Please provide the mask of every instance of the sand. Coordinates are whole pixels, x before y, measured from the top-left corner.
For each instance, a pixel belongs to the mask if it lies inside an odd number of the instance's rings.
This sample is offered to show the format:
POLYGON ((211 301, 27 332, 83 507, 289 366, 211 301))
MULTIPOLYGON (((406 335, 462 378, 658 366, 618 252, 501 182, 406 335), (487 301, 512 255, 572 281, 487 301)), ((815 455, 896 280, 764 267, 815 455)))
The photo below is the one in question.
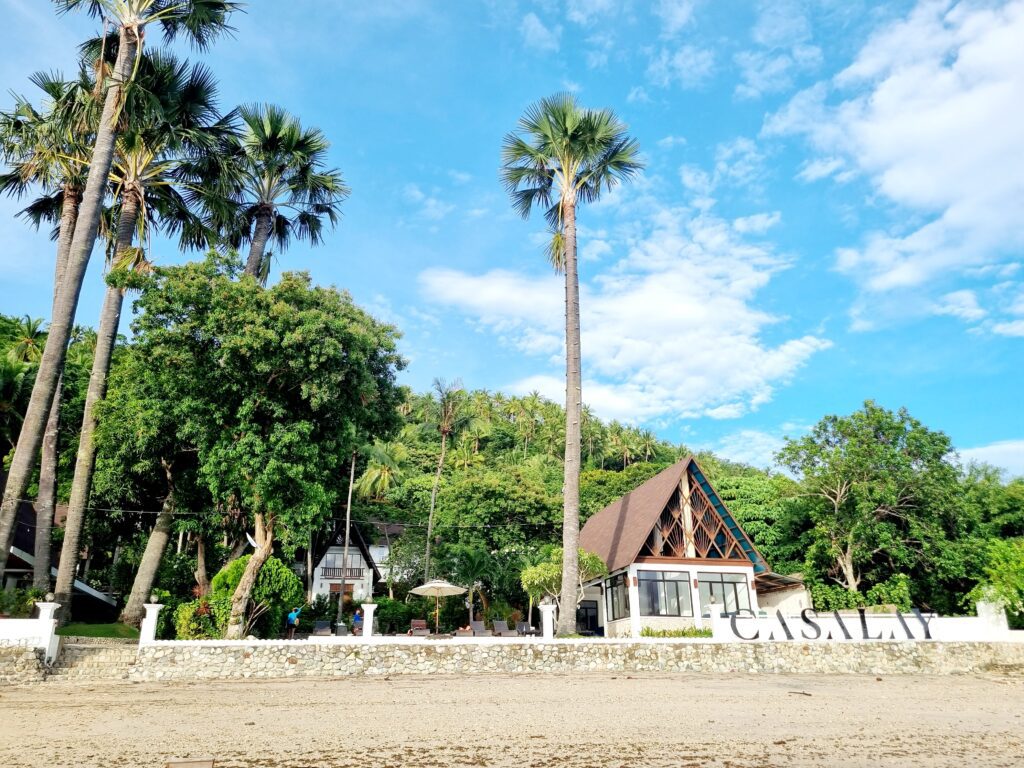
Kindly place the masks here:
POLYGON ((827 766, 1024 766, 1024 677, 845 677, 646 675, 601 674, 582 676, 455 677, 160 684, 49 683, 0 690, 0 766, 160 767, 170 758, 213 756, 218 767, 295 768, 313 766, 716 766, 723 768, 827 766))

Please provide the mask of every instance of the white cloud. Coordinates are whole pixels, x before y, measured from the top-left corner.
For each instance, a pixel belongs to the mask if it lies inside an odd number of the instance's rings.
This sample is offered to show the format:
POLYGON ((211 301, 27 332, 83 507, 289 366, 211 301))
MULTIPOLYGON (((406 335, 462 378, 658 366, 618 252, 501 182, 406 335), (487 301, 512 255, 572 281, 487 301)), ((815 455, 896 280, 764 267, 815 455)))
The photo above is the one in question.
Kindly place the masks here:
POLYGON ((598 239, 594 239, 586 242, 580 250, 580 258, 584 261, 599 261, 605 256, 613 252, 613 248, 606 240, 598 239))
POLYGON ((758 16, 751 36, 757 48, 737 53, 733 58, 741 72, 741 82, 736 86, 735 93, 738 98, 755 100, 764 94, 785 91, 792 87, 797 75, 815 70, 822 62, 822 50, 811 43, 811 26, 803 4, 797 0, 772 0, 759 3, 758 16))
POLYGON ((593 69, 602 69, 607 66, 610 55, 614 49, 615 45, 614 37, 610 34, 606 33, 600 33, 589 36, 586 40, 588 47, 585 57, 588 68, 593 69))
POLYGON ((733 222, 733 228, 738 232, 744 234, 763 234, 776 225, 781 221, 781 212, 776 211, 769 213, 761 213, 735 219, 733 222))
POLYGON ((660 19, 662 26, 661 36, 666 37, 675 37, 692 19, 696 4, 696 0, 658 0, 652 11, 660 19))
POLYGON ((719 441, 712 449, 714 453, 726 459, 759 468, 775 468, 774 454, 782 447, 784 442, 781 437, 760 430, 744 429, 726 436, 719 441))
POLYGON ((669 135, 657 141, 658 146, 664 149, 671 149, 680 146, 685 146, 687 142, 686 138, 682 136, 669 135))
POLYGON ((941 300, 934 308, 934 313, 938 315, 945 315, 955 317, 969 322, 979 320, 985 317, 987 313, 979 306, 976 294, 970 290, 958 290, 944 295, 941 300))
POLYGON ((449 176, 456 184, 465 184, 472 180, 472 175, 468 173, 452 169, 447 172, 449 176))
POLYGON ((1001 468, 1011 477, 1024 477, 1024 439, 997 441, 988 445, 965 449, 959 451, 962 458, 967 461, 983 462, 1001 468))
POLYGON ((567 0, 566 9, 568 19, 579 24, 588 25, 600 17, 609 15, 615 11, 617 6, 617 0, 567 0))
POLYGON ((562 81, 562 89, 571 93, 577 93, 582 90, 582 86, 577 82, 566 79, 562 81))
POLYGON ((1017 320, 1005 322, 997 323, 992 326, 992 331, 998 335, 1012 337, 1024 337, 1024 320, 1017 320))
POLYGON ((417 206, 417 216, 430 221, 439 221, 455 210, 456 205, 444 202, 433 194, 424 193, 418 185, 410 183, 405 186, 403 192, 406 199, 417 206))
POLYGON ((842 158, 834 157, 827 157, 814 159, 806 161, 797 175, 798 178, 806 182, 812 182, 836 175, 839 171, 843 170, 846 164, 842 158))
MULTIPOLYGON (((870 180, 877 194, 897 213, 890 228, 869 231, 860 245, 838 250, 837 267, 861 284, 866 314, 872 314, 871 297, 900 297, 899 304, 917 302, 924 313, 935 302, 927 298, 927 287, 946 282, 970 270, 1001 263, 1024 247, 1024 232, 1019 215, 1024 206, 1024 53, 1024 2, 1017 0, 1001 4, 921 1, 907 17, 882 27, 869 39, 851 65, 829 83, 820 83, 800 93, 764 123, 763 135, 803 134, 825 163, 814 169, 822 174, 839 159, 870 180), (840 95, 839 103, 830 103, 831 95, 840 95)), ((1012 324, 1001 326, 1003 332, 1015 330, 1012 324)))
POLYGON ((528 47, 543 52, 558 52, 560 44, 561 27, 557 26, 550 29, 544 25, 536 14, 530 12, 523 17, 520 27, 520 31, 524 44, 528 47))
MULTIPOLYGON (((808 334, 769 344, 761 339, 762 331, 779 319, 754 307, 756 295, 786 263, 765 246, 750 244, 737 235, 731 224, 709 213, 662 206, 648 199, 644 205, 650 212, 639 237, 629 240, 624 257, 581 285, 585 399, 601 416, 635 422, 661 418, 736 418, 770 401, 776 388, 788 382, 813 354, 831 345, 827 340, 808 334)), ((562 279, 552 275, 535 277, 499 270, 476 275, 454 270, 429 270, 419 278, 426 299, 466 314, 481 330, 494 334, 505 344, 537 357, 538 369, 514 385, 521 388, 536 388, 556 400, 564 389, 559 359, 564 347, 564 292, 562 279)))
POLYGON ((691 45, 684 45, 673 51, 664 48, 650 57, 646 75, 653 85, 664 88, 675 84, 685 89, 692 89, 700 87, 710 78, 714 71, 715 56, 711 50, 691 45))
POLYGON ((754 141, 745 137, 739 137, 731 141, 721 143, 716 147, 715 160, 715 185, 723 183, 746 187, 755 186, 765 173, 764 156, 754 141))
POLYGON ((650 103, 651 99, 644 88, 640 86, 633 86, 630 90, 627 96, 627 103, 650 103))

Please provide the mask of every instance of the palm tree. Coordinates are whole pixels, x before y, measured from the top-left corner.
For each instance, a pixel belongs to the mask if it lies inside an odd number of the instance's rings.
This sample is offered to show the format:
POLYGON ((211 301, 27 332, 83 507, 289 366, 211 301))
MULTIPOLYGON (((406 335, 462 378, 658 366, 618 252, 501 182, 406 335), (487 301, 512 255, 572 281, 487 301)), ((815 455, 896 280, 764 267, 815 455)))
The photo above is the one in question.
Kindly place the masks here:
POLYGON ((468 606, 469 622, 473 621, 474 593, 479 594, 485 618, 488 607, 488 603, 483 588, 484 581, 490 577, 495 567, 494 560, 486 550, 479 548, 462 548, 458 555, 458 561, 456 569, 456 581, 467 588, 468 592, 467 600, 468 606))
POLYGON ((43 323, 42 319, 34 319, 26 315, 15 325, 13 342, 8 351, 8 356, 20 362, 34 364, 40 360, 46 334, 42 329, 43 323))
POLYGON ((652 457, 656 455, 657 449, 659 445, 659 441, 652 431, 648 430, 643 430, 638 434, 637 448, 644 456, 645 462, 650 462, 652 457))
POLYGON ((390 491, 405 478, 405 465, 408 460, 408 450, 401 442, 382 442, 377 440, 368 451, 366 468, 355 484, 355 490, 360 498, 382 501, 390 491))
MULTIPOLYGON (((0 176, 0 192, 21 196, 33 185, 42 186, 42 194, 30 203, 20 214, 38 229, 45 222, 55 225, 54 237, 57 241, 51 314, 56 314, 60 289, 78 215, 88 161, 87 141, 96 117, 96 102, 93 97, 94 85, 83 65, 77 80, 65 83, 59 75, 37 73, 29 79, 42 91, 49 108, 41 113, 24 97, 17 97, 13 112, 0 114, 0 141, 9 170, 0 176)), ((45 592, 50 588, 51 531, 56 501, 58 446, 63 377, 61 372, 56 384, 43 435, 39 477, 34 551, 33 586, 45 592)))
POLYGON ((272 240, 280 250, 286 249, 292 237, 317 245, 321 243, 325 221, 334 226, 339 218, 341 205, 350 192, 338 170, 325 168, 330 143, 319 129, 302 127, 298 119, 279 107, 272 105, 248 105, 238 108, 242 131, 225 144, 221 153, 197 162, 217 165, 225 183, 216 191, 221 200, 206 201, 220 227, 232 229, 230 244, 235 248, 246 242, 250 245, 245 272, 266 284, 271 255, 266 249, 272 240))
MULTIPOLYGON (((566 303, 566 423, 563 498, 563 563, 561 605, 576 605, 579 526, 580 429, 582 404, 579 289, 577 256, 576 205, 594 201, 620 181, 627 180, 640 170, 637 141, 626 134, 626 126, 609 110, 592 110, 581 107, 573 95, 563 94, 546 98, 528 108, 518 124, 518 131, 509 134, 503 142, 501 175, 515 210, 527 219, 535 205, 543 206, 549 226, 560 238, 550 246, 555 265, 564 260, 566 303)), ((575 615, 567 609, 559 617, 559 634, 575 633, 575 615)))
POLYGON ((29 376, 31 366, 8 356, 0 356, 0 435, 7 444, 4 453, 15 447, 22 422, 22 414, 25 406, 30 383, 29 376))
MULTIPOLYGON (((95 463, 96 406, 104 399, 126 289, 133 281, 131 275, 149 269, 141 246, 152 229, 178 235, 182 248, 204 248, 214 241, 187 206, 181 194, 175 188, 175 175, 183 155, 213 148, 229 125, 216 113, 216 85, 209 71, 200 65, 190 66, 165 53, 147 57, 137 78, 136 90, 124 108, 132 120, 145 128, 124 130, 116 143, 116 156, 110 173, 118 224, 110 229, 107 285, 98 328, 97 341, 85 404, 55 592, 57 602, 69 599, 95 463), (132 247, 137 235, 141 247, 132 247)), ((137 579, 121 619, 127 623, 141 622, 142 606, 151 586, 137 579)), ((152 553, 148 546, 138 574, 155 573, 156 567, 147 568, 146 555, 159 561, 164 549, 152 553)), ((168 503, 160 513, 169 519, 159 521, 156 530, 169 529, 173 505, 168 503)), ((151 539, 156 549, 160 539, 151 539)))
POLYGON ((48 342, 40 363, 0 506, 0 575, 5 570, 18 502, 27 487, 63 365, 83 280, 97 235, 119 128, 119 115, 124 102, 124 92, 132 80, 144 43, 144 31, 149 24, 158 24, 169 41, 181 36, 188 37, 197 48, 207 48, 219 34, 231 29, 226 21, 239 4, 228 0, 55 0, 59 13, 82 9, 113 26, 117 33, 117 57, 110 75, 102 79, 103 109, 96 127, 88 174, 54 312, 48 331, 48 342))
POLYGON ((448 439, 463 426, 468 416, 464 407, 464 392, 460 380, 448 383, 440 379, 434 379, 433 386, 437 398, 431 396, 428 405, 429 411, 427 415, 429 421, 441 435, 441 443, 436 472, 432 488, 427 530, 424 564, 424 581, 430 581, 430 557, 433 534, 433 527, 436 499, 444 463, 448 439))

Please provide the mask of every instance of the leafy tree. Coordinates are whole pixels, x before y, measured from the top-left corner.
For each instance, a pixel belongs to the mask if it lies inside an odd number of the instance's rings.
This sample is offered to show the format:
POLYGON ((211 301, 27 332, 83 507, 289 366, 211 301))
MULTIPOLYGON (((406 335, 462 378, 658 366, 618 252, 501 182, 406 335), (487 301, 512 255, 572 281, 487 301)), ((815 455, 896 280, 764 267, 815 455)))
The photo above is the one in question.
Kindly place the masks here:
MULTIPOLYGON (((583 109, 571 94, 563 94, 541 100, 529 108, 518 123, 518 132, 510 133, 503 142, 501 175, 515 210, 526 219, 535 205, 543 206, 549 226, 561 241, 554 240, 550 253, 557 270, 563 264, 566 292, 566 406, 563 503, 564 507, 563 536, 564 555, 561 598, 564 603, 573 603, 579 531, 582 398, 576 216, 577 204, 596 201, 602 192, 635 175, 641 168, 638 143, 627 135, 625 125, 609 110, 583 109)), ((575 631, 575 616, 561 615, 559 631, 568 635, 575 631)))
POLYGON ((983 580, 969 595, 969 599, 974 602, 985 600, 997 603, 1007 610, 1010 616, 1011 625, 1018 630, 1024 628, 1024 537, 1014 539, 994 539, 989 542, 986 554, 987 558, 983 580))
POLYGON ((429 399, 425 415, 428 423, 436 428, 441 437, 436 473, 431 493, 424 561, 424 581, 430 581, 430 561, 435 509, 438 489, 440 483, 448 440, 467 422, 467 414, 464 404, 464 392, 460 381, 449 383, 436 378, 433 385, 436 396, 429 399))
POLYGON ((371 437, 385 437, 395 428, 401 393, 393 379, 403 363, 395 351, 395 329, 377 323, 357 308, 346 294, 313 286, 305 274, 286 273, 278 284, 266 291, 250 280, 236 281, 237 263, 212 256, 204 263, 160 270, 137 304, 142 313, 133 325, 139 351, 161 375, 166 393, 187 413, 175 429, 195 446, 199 477, 217 506, 244 514, 255 526, 256 547, 233 594, 227 636, 238 637, 243 631, 253 586, 277 539, 291 531, 311 531, 334 515, 347 458, 356 446, 371 437))
MULTIPOLYGON (((530 611, 532 614, 532 605, 545 597, 552 597, 561 610, 561 588, 563 553, 560 547, 547 547, 546 558, 524 568, 521 574, 522 585, 530 599, 530 611)), ((583 585, 587 582, 608 574, 606 565, 598 555, 581 550, 578 556, 577 566, 574 570, 574 579, 576 583, 576 596, 572 606, 578 606, 583 597, 583 585)), ((575 610, 569 611, 573 618, 573 630, 575 631, 575 610)))
POLYGON ((846 417, 826 416, 804 438, 788 439, 776 459, 800 478, 802 493, 815 502, 809 506, 808 562, 820 562, 827 576, 851 592, 857 592, 867 570, 876 584, 894 573, 905 572, 931 557, 943 540, 947 503, 956 486, 956 468, 947 460, 953 448, 947 435, 929 430, 903 409, 893 413, 868 400, 862 409, 846 417))
MULTIPOLYGON (((251 601, 264 608, 255 626, 261 636, 271 637, 280 633, 284 627, 286 615, 291 609, 305 605, 305 593, 300 579, 285 563, 275 557, 269 557, 261 568, 251 593, 251 601)), ((211 586, 211 596, 214 600, 233 598, 253 556, 245 555, 229 564, 214 576, 211 586)), ((226 624, 218 628, 223 632, 228 628, 226 624)))

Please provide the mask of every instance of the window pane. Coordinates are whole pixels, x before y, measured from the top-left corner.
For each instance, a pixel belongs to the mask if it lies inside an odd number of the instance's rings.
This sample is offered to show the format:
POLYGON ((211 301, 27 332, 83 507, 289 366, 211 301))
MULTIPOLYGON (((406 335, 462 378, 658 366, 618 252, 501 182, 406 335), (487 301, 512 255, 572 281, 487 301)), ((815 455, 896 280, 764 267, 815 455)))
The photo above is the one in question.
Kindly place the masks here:
POLYGON ((665 572, 664 576, 666 580, 681 581, 689 582, 689 576, 688 572, 665 572))
POLYGON ((691 593, 688 581, 684 583, 677 584, 677 591, 680 607, 680 616, 692 616, 691 593))
POLYGON ((745 582, 742 584, 737 584, 736 587, 738 598, 738 604, 740 609, 750 610, 751 606, 750 605, 748 588, 745 582))
POLYGON ((737 609, 736 589, 732 583, 725 586, 724 594, 724 603, 726 612, 731 613, 735 613, 737 609))
POLYGON ((680 616, 679 602, 677 588, 677 584, 671 581, 665 583, 667 602, 667 612, 669 615, 680 616))
POLYGON ((723 580, 727 582, 744 583, 746 582, 746 576, 743 574, 727 573, 722 575, 723 580))
POLYGON ((702 615, 708 612, 708 608, 710 601, 710 592, 711 584, 701 579, 699 581, 699 588, 700 606, 702 615))

